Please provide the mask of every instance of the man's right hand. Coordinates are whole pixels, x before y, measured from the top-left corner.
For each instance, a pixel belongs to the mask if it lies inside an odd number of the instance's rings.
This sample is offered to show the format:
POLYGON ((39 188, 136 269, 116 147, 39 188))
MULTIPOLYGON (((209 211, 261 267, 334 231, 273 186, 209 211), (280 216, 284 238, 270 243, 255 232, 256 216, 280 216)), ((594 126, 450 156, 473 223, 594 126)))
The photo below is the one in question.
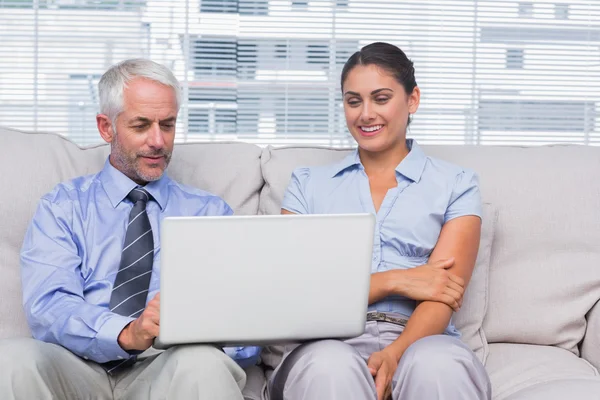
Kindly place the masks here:
POLYGON ((391 288, 391 294, 401 295, 419 301, 434 301, 444 303, 451 307, 455 312, 459 310, 462 305, 462 301, 464 292, 464 280, 448 271, 446 271, 454 265, 454 258, 446 259, 429 264, 422 265, 418 267, 402 270, 396 270, 388 271, 391 288))
POLYGON ((120 333, 118 339, 118 344, 126 351, 143 351, 147 349, 152 345, 154 338, 158 336, 159 332, 159 327, 160 311, 159 307, 160 301, 160 292, 148 303, 145 309, 139 317, 127 325, 120 333))

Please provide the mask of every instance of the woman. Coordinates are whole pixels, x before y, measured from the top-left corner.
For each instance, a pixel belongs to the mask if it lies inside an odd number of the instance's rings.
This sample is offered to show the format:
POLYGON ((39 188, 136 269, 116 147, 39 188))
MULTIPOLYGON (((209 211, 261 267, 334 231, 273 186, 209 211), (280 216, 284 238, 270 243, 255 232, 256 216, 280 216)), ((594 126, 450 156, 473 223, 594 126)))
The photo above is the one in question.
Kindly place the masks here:
POLYGON ((282 213, 309 214, 371 212, 377 216, 366 334, 346 341, 324 340, 302 345, 286 355, 280 366, 275 370, 269 386, 271 400, 300 400, 427 399, 490 399, 490 384, 485 369, 469 348, 459 340, 459 333, 451 322, 452 313, 460 308, 464 290, 472 275, 480 239, 481 203, 477 176, 471 171, 426 156, 414 140, 406 140, 406 130, 419 105, 420 91, 416 84, 413 64, 399 48, 386 43, 373 43, 351 56, 343 68, 341 82, 347 126, 359 148, 340 162, 325 167, 299 168, 294 172, 282 205, 282 213))

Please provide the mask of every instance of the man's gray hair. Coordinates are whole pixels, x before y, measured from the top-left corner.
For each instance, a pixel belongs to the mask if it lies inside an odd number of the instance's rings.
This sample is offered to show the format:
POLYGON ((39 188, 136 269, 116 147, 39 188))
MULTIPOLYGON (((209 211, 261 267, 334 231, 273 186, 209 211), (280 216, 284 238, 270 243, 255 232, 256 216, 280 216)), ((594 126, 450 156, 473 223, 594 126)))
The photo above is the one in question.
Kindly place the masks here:
POLYGON ((121 62, 110 67, 103 75, 100 80, 98 85, 99 93, 100 113, 107 115, 114 125, 117 117, 123 110, 123 92, 129 82, 135 78, 144 78, 171 87, 174 91, 177 103, 177 107, 179 110, 182 95, 178 80, 168 68, 162 65, 147 59, 130 59, 121 62))

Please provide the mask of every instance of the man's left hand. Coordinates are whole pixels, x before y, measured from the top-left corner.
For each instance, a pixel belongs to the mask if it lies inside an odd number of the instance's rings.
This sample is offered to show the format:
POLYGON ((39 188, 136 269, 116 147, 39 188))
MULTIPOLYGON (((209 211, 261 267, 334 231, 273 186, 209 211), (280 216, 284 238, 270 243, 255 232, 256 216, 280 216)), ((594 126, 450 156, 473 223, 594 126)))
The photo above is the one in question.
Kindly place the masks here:
POLYGON ((370 372, 375 379, 375 383, 378 400, 386 400, 391 398, 391 389, 392 380, 398 365, 397 359, 389 350, 383 350, 372 354, 368 360, 367 364, 370 372))

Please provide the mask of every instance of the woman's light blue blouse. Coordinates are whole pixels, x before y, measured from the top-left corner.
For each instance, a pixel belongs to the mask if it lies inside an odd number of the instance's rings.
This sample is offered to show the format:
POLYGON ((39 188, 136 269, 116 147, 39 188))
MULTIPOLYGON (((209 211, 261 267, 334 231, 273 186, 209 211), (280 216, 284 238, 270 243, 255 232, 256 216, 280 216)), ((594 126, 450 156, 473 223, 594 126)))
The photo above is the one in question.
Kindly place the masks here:
MULTIPOLYGON (((397 187, 388 191, 378 212, 376 213, 372 200, 368 178, 356 150, 337 163, 325 166, 299 168, 294 171, 281 207, 296 214, 320 214, 371 213, 376 215, 372 265, 372 273, 396 269, 412 268, 426 263, 436 244, 443 225, 454 218, 470 215, 481 216, 482 208, 477 175, 473 171, 427 156, 413 139, 406 142, 410 152, 396 168, 397 187)), ((416 301, 400 296, 392 296, 369 306, 369 311, 394 312, 410 316, 416 307, 416 301)), ((461 336, 451 322, 444 333, 454 336, 461 336)))

